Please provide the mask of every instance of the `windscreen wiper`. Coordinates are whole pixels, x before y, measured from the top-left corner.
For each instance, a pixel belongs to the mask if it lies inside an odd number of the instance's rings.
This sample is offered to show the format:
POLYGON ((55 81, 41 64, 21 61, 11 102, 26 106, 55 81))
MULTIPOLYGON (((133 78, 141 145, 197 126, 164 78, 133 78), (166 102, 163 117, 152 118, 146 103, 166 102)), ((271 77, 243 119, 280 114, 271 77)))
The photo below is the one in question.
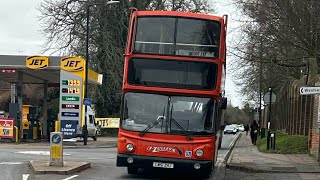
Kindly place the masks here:
POLYGON ((156 121, 155 121, 149 125, 144 130, 139 133, 140 136, 142 136, 148 131, 152 128, 157 125, 164 119, 165 119, 164 112, 165 114, 165 108, 164 106, 163 116, 159 116, 156 121))
POLYGON ((155 121, 151 124, 147 126, 149 127, 146 127, 143 131, 138 134, 141 136, 142 136, 148 131, 152 128, 157 125, 162 121, 160 120, 166 119, 162 116, 159 116, 156 121, 155 121))
MULTIPOLYGON (((187 140, 192 140, 192 138, 190 134, 188 134, 188 133, 177 121, 173 118, 172 117, 173 105, 171 106, 170 115, 170 121, 171 121, 181 130, 183 131, 181 132, 185 133, 183 134, 187 136, 187 140)), ((171 128, 170 129, 171 131, 171 128)))

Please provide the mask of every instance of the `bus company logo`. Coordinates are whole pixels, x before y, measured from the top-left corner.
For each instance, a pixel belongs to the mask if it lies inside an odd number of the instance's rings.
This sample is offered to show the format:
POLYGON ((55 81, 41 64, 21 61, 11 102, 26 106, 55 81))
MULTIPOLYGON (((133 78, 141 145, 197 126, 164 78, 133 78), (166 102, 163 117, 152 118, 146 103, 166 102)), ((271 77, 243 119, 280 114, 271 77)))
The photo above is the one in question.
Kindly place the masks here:
POLYGON ((147 147, 147 152, 151 152, 155 153, 159 152, 163 152, 176 153, 177 152, 176 148, 169 147, 159 146, 151 146, 147 147))
POLYGON ((26 66, 31 69, 43 69, 48 67, 49 63, 49 58, 45 56, 31 56, 26 58, 26 66))
POLYGON ((61 69, 67 71, 71 72, 76 71, 80 71, 84 70, 85 64, 85 60, 83 58, 77 57, 65 57, 67 58, 62 58, 61 61, 61 69))

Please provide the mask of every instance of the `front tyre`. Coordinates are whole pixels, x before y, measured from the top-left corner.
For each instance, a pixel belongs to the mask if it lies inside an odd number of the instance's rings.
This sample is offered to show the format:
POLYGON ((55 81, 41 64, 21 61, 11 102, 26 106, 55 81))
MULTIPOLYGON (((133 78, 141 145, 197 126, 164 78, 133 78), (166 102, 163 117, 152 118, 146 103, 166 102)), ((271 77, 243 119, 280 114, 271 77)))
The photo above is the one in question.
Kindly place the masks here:
POLYGON ((131 166, 127 167, 127 170, 128 174, 137 174, 138 172, 138 168, 136 167, 129 167, 131 166))
POLYGON ((221 149, 222 141, 222 137, 219 137, 218 148, 219 149, 221 149))
POLYGON ((207 179, 211 177, 213 173, 213 166, 209 167, 208 168, 201 171, 200 171, 198 175, 199 175, 201 179, 207 179))

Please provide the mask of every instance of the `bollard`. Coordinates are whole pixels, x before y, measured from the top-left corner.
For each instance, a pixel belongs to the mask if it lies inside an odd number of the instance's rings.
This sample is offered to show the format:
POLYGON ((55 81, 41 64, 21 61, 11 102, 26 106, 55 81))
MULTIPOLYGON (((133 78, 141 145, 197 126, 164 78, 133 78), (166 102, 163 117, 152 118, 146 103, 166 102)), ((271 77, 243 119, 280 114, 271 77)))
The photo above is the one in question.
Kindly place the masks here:
POLYGON ((270 136, 270 148, 273 149, 273 142, 274 138, 273 140, 274 135, 273 132, 270 136))
POLYGON ((261 128, 261 134, 260 132, 261 136, 261 138, 262 140, 265 136, 265 128, 261 128))
POLYGON ((276 133, 274 133, 274 135, 273 140, 274 138, 273 142, 274 140, 273 150, 275 150, 276 144, 276 133))
POLYGON ((55 122, 55 132, 60 132, 60 122, 61 121, 57 120, 55 122))
POLYGON ((270 130, 268 130, 267 139, 267 150, 271 149, 270 148, 270 139, 271 133, 270 135, 270 130))
POLYGON ((50 135, 50 159, 49 166, 55 166, 62 167, 63 165, 63 137, 61 132, 51 132, 50 135))
POLYGON ((18 140, 19 136, 18 138, 19 131, 17 126, 14 126, 15 130, 15 142, 18 143, 18 140))

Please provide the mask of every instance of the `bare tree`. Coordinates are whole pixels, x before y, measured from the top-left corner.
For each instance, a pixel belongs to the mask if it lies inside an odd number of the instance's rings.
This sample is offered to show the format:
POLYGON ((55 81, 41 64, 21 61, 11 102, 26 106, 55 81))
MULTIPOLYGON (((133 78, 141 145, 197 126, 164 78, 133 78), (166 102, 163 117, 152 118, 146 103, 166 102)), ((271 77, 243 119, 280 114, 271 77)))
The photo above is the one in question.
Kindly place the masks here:
POLYGON ((320 10, 320 1, 312 0, 307 1, 303 0, 234 0, 242 8, 242 12, 246 17, 242 27, 246 38, 234 48, 232 53, 239 58, 237 65, 241 67, 246 71, 238 71, 238 83, 245 84, 242 92, 252 97, 256 96, 259 89, 259 82, 261 77, 263 90, 270 86, 279 89, 290 79, 299 79, 304 75, 302 72, 306 67, 305 57, 319 57, 320 47, 320 10))
MULTIPOLYGON (((118 115, 120 107, 120 97, 122 81, 123 67, 123 56, 127 35, 127 31, 130 12, 129 7, 135 7, 141 10, 149 9, 152 10, 171 10, 180 11, 203 12, 212 12, 212 8, 209 5, 208 0, 122 0, 118 4, 110 6, 104 5, 92 5, 90 8, 90 44, 89 48, 90 54, 90 66, 104 75, 102 86, 92 87, 89 92, 91 97, 93 97, 97 106, 99 116, 105 116, 118 115)), ((42 14, 41 18, 44 23, 43 29, 47 36, 46 50, 54 49, 59 52, 65 55, 79 55, 84 57, 85 53, 86 21, 86 4, 79 0, 46 0, 39 9, 42 14)), ((90 4, 103 4, 104 0, 90 0, 90 4)))

